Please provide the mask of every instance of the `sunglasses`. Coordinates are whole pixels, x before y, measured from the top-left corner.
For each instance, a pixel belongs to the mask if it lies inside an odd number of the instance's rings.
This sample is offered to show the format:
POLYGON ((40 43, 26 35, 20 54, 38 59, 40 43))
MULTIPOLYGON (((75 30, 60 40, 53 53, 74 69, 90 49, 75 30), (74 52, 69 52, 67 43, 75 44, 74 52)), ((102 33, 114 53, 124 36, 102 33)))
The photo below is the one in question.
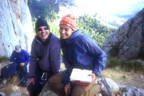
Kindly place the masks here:
POLYGON ((37 32, 38 31, 47 30, 50 28, 45 27, 47 28, 38 28, 37 32))

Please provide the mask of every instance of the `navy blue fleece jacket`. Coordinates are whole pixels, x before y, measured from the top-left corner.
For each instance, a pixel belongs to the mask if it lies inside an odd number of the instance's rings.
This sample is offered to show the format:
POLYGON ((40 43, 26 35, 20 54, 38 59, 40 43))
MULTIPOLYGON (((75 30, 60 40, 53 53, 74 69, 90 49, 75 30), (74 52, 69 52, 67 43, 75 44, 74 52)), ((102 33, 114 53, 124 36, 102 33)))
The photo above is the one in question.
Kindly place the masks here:
POLYGON ((48 71, 46 72, 50 71, 52 73, 51 75, 58 73, 60 69, 61 58, 60 54, 60 50, 61 46, 59 38, 57 38, 54 34, 50 33, 48 38, 45 42, 41 42, 39 37, 37 35, 34 39, 32 43, 32 46, 30 59, 29 74, 28 76, 30 77, 34 77, 36 74, 37 68, 36 68, 37 66, 40 67, 41 70, 44 71, 48 71))

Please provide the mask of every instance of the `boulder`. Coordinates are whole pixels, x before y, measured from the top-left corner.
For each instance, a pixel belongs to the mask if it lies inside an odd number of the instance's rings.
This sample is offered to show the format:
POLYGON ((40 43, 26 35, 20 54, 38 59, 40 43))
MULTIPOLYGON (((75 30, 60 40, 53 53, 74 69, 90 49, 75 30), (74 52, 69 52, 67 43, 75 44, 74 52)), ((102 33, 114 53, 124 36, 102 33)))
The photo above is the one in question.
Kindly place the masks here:
POLYGON ((104 51, 107 53, 108 57, 117 57, 128 60, 131 59, 143 58, 144 60, 144 26, 143 28, 144 24, 144 9, 141 10, 141 11, 137 13, 134 17, 131 18, 127 21, 114 32, 111 35, 106 41, 104 44, 104 51))

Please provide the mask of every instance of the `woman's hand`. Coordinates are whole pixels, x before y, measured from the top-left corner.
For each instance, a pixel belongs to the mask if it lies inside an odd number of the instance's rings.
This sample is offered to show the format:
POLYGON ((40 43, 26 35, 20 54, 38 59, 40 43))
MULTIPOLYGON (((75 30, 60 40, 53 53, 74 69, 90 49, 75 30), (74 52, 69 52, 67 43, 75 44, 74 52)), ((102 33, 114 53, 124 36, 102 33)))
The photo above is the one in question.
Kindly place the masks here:
POLYGON ((27 88, 31 83, 34 84, 35 82, 34 83, 34 78, 28 78, 26 85, 27 88))
POLYGON ((94 83, 96 80, 96 76, 93 72, 92 74, 89 75, 93 78, 92 79, 91 83, 94 83))
POLYGON ((25 66, 25 63, 21 62, 23 63, 20 63, 20 65, 21 67, 25 66))
POLYGON ((65 85, 64 88, 65 94, 68 95, 70 94, 70 89, 71 91, 70 87, 70 83, 69 83, 65 85))

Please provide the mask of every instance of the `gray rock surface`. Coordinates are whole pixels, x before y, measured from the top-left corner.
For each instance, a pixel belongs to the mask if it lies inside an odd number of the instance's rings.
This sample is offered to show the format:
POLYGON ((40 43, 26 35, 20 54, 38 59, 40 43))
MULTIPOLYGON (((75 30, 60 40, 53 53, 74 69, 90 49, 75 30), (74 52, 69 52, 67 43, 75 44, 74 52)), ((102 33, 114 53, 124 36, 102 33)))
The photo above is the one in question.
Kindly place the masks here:
MULTIPOLYGON (((96 94, 96 96, 144 96, 144 89, 134 87, 130 86, 121 86, 116 83, 116 82, 109 78, 99 78, 98 80, 97 78, 96 84, 100 85, 101 91, 100 93, 96 94)), ((40 96, 57 96, 55 93, 50 90, 49 90, 48 86, 45 86, 40 94, 40 96)))
POLYGON ((104 45, 104 51, 107 53, 108 57, 115 57, 115 56, 119 57, 123 59, 129 59, 144 58, 144 26, 143 28, 144 24, 144 9, 141 10, 141 11, 136 14, 133 18, 131 18, 120 27, 119 28, 119 29, 112 34, 106 41, 104 45))
POLYGON ((14 46, 18 44, 22 46, 22 48, 28 51, 29 52, 31 48, 30 47, 33 37, 33 33, 32 22, 30 13, 29 9, 27 5, 27 0, 1 0, 0 3, 0 35, 0 56, 10 56, 12 51, 13 49, 14 51, 14 46))

